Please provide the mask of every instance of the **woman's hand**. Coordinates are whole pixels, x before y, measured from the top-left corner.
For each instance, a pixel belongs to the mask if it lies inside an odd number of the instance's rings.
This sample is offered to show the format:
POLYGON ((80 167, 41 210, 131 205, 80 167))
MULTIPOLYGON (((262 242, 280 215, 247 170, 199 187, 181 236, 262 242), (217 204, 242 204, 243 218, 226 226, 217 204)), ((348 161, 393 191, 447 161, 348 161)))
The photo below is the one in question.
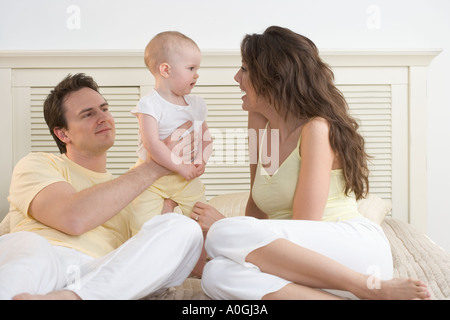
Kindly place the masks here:
POLYGON ((203 232, 207 232, 212 225, 212 224, 221 219, 226 217, 222 214, 211 205, 200 202, 196 202, 191 213, 191 218, 198 222, 203 232))

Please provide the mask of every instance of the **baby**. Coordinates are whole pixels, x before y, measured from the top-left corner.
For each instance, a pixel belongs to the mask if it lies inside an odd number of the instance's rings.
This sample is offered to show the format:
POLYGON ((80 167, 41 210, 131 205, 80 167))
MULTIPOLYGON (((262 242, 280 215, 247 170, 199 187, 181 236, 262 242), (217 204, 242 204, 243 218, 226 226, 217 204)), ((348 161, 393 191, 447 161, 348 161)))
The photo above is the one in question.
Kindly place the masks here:
POLYGON ((141 98, 136 107, 131 112, 139 119, 139 132, 138 163, 142 163, 148 156, 158 163, 174 172, 157 180, 147 191, 134 201, 133 205, 146 205, 148 216, 135 218, 131 226, 133 233, 137 232, 144 223, 156 214, 165 213, 163 209, 164 199, 171 199, 178 204, 183 214, 189 216, 193 206, 198 201, 205 202, 204 186, 198 177, 203 174, 208 157, 204 151, 209 151, 211 139, 201 139, 209 136, 208 127, 206 123, 207 109, 203 99, 190 94, 199 76, 197 72, 200 66, 201 58, 200 50, 194 41, 179 32, 168 31, 158 34, 150 41, 145 50, 145 63, 155 79, 155 87, 149 94, 141 98), (187 121, 191 121, 193 125, 190 130, 194 130, 194 135, 199 143, 197 148, 193 150, 189 160, 183 159, 171 152, 161 140, 171 135, 174 130, 187 121))

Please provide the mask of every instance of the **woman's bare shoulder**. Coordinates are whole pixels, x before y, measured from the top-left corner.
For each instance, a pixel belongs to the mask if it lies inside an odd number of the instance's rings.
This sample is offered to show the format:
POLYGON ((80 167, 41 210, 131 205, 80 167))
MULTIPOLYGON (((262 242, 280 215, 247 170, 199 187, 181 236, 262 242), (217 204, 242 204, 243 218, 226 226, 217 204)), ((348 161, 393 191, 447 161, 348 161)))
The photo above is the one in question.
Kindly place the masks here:
POLYGON ((319 117, 315 117, 309 121, 305 124, 303 129, 302 130, 302 135, 324 136, 328 137, 330 128, 329 127, 329 122, 325 118, 319 117))

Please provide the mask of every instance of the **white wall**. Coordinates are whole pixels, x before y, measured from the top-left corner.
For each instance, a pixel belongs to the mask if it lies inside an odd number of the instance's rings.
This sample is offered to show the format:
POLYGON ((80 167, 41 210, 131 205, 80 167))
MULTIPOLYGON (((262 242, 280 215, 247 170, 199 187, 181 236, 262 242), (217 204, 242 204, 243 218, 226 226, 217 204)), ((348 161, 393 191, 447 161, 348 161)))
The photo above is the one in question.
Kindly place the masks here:
POLYGON ((186 1, 176 0, 0 0, 0 50, 142 49, 153 35, 163 30, 178 30, 193 38, 203 50, 238 50, 241 38, 247 33, 260 32, 270 25, 279 25, 288 27, 311 38, 320 49, 416 49, 442 48, 442 52, 430 65, 428 81, 428 112, 423 131, 427 135, 428 179, 428 234, 430 238, 450 252, 450 209, 446 201, 450 191, 450 171, 447 164, 450 154, 450 107, 449 82, 446 76, 450 68, 450 0, 275 0, 229 0, 225 1, 197 0, 186 1))

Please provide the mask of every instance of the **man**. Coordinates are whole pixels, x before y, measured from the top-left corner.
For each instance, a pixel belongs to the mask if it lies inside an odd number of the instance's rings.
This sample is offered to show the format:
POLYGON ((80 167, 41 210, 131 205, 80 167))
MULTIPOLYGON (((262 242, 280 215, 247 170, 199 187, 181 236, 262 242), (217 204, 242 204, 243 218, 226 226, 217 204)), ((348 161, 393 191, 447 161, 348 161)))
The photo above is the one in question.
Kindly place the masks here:
MULTIPOLYGON (((167 287, 181 284, 195 266, 201 252, 203 239, 201 229, 195 221, 174 213, 159 215, 148 221, 137 235, 131 238, 128 223, 129 204, 157 179, 169 171, 150 160, 115 179, 106 170, 106 152, 113 145, 115 136, 115 125, 106 100, 101 96, 93 79, 83 74, 68 75, 49 95, 44 104, 44 113, 47 124, 61 152, 60 156, 44 153, 30 153, 15 166, 11 182, 9 199, 10 205, 11 233, 0 237, 0 299, 137 299, 167 287)), ((170 148, 179 147, 173 138, 166 141, 170 148)))

